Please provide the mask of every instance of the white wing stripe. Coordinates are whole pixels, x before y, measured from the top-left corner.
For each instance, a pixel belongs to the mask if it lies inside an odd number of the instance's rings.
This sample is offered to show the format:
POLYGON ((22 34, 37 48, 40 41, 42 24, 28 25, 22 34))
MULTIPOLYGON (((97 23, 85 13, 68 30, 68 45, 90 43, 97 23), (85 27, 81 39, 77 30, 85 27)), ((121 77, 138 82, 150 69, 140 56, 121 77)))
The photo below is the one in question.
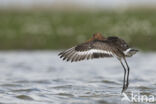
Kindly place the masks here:
POLYGON ((96 53, 102 53, 110 55, 113 55, 113 53, 109 51, 100 50, 94 49, 92 49, 87 51, 81 52, 75 52, 79 55, 84 55, 96 53))

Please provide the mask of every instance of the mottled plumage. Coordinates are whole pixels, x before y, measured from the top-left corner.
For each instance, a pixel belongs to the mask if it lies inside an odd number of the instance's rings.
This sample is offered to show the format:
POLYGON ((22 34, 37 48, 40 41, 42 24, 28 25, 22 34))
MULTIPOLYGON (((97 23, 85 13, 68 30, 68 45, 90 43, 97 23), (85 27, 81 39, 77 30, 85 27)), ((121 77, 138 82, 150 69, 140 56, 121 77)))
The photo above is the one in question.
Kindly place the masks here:
POLYGON ((63 58, 63 60, 74 62, 83 60, 88 59, 100 58, 109 57, 115 57, 119 60, 121 64, 124 69, 124 73, 123 88, 122 92, 123 92, 128 88, 129 82, 129 70, 130 70, 126 60, 126 57, 130 57, 136 53, 138 51, 135 49, 130 48, 126 42, 122 39, 115 36, 107 37, 108 38, 103 37, 100 33, 95 33, 92 38, 85 42, 71 48, 60 53, 59 54, 60 58, 63 58), (125 65, 123 64, 122 59, 124 60, 125 64, 125 65), (126 68, 125 66, 126 64, 126 68))
POLYGON ((93 37, 86 42, 73 47, 60 53, 60 58, 63 58, 63 60, 71 61, 72 62, 81 61, 81 60, 97 58, 110 57, 114 56, 120 58, 118 57, 123 57, 127 55, 123 52, 130 48, 129 47, 125 41, 119 38, 114 36, 112 37, 105 38, 99 33, 97 33, 93 35, 93 37))

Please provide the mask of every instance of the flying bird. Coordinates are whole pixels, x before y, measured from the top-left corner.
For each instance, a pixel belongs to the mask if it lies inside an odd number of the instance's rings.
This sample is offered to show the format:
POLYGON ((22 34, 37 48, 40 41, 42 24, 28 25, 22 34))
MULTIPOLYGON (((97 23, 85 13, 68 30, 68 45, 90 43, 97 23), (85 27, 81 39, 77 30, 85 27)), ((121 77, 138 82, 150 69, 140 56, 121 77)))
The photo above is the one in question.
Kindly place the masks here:
POLYGON ((130 48, 128 44, 122 39, 118 37, 114 36, 110 36, 106 38, 101 35, 103 34, 99 33, 95 33, 89 40, 85 42, 75 46, 71 48, 59 53, 60 58, 63 58, 63 60, 74 62, 91 59, 98 58, 113 57, 117 58, 120 62, 124 70, 123 86, 122 91, 123 92, 127 90, 129 83, 129 75, 130 69, 126 60, 126 57, 130 57, 137 53, 139 51, 136 49, 130 48))

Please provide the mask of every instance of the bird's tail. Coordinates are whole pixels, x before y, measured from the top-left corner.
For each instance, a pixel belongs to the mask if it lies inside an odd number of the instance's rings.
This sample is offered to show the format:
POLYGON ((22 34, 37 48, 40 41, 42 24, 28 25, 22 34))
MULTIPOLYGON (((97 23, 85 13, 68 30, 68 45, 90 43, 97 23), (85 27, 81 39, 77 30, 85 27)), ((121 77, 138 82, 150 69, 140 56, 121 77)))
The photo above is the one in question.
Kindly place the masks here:
POLYGON ((130 57, 137 53, 139 50, 131 48, 127 49, 124 53, 127 57, 130 57))

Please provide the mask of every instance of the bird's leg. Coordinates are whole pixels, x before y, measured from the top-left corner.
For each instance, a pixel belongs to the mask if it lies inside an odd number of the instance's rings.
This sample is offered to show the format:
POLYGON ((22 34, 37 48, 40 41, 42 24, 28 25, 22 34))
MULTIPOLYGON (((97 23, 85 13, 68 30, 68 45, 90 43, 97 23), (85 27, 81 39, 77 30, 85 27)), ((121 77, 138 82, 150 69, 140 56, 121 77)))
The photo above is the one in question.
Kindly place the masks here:
POLYGON ((127 88, 125 85, 126 81, 126 77, 127 71, 123 63, 122 64, 122 60, 120 58, 120 62, 124 70, 124 76, 123 83, 123 87, 122 92, 124 92, 127 88))
POLYGON ((128 64, 125 58, 124 59, 124 60, 126 64, 128 73, 127 74, 127 78, 126 89, 128 88, 129 82, 129 75, 130 69, 128 64))

